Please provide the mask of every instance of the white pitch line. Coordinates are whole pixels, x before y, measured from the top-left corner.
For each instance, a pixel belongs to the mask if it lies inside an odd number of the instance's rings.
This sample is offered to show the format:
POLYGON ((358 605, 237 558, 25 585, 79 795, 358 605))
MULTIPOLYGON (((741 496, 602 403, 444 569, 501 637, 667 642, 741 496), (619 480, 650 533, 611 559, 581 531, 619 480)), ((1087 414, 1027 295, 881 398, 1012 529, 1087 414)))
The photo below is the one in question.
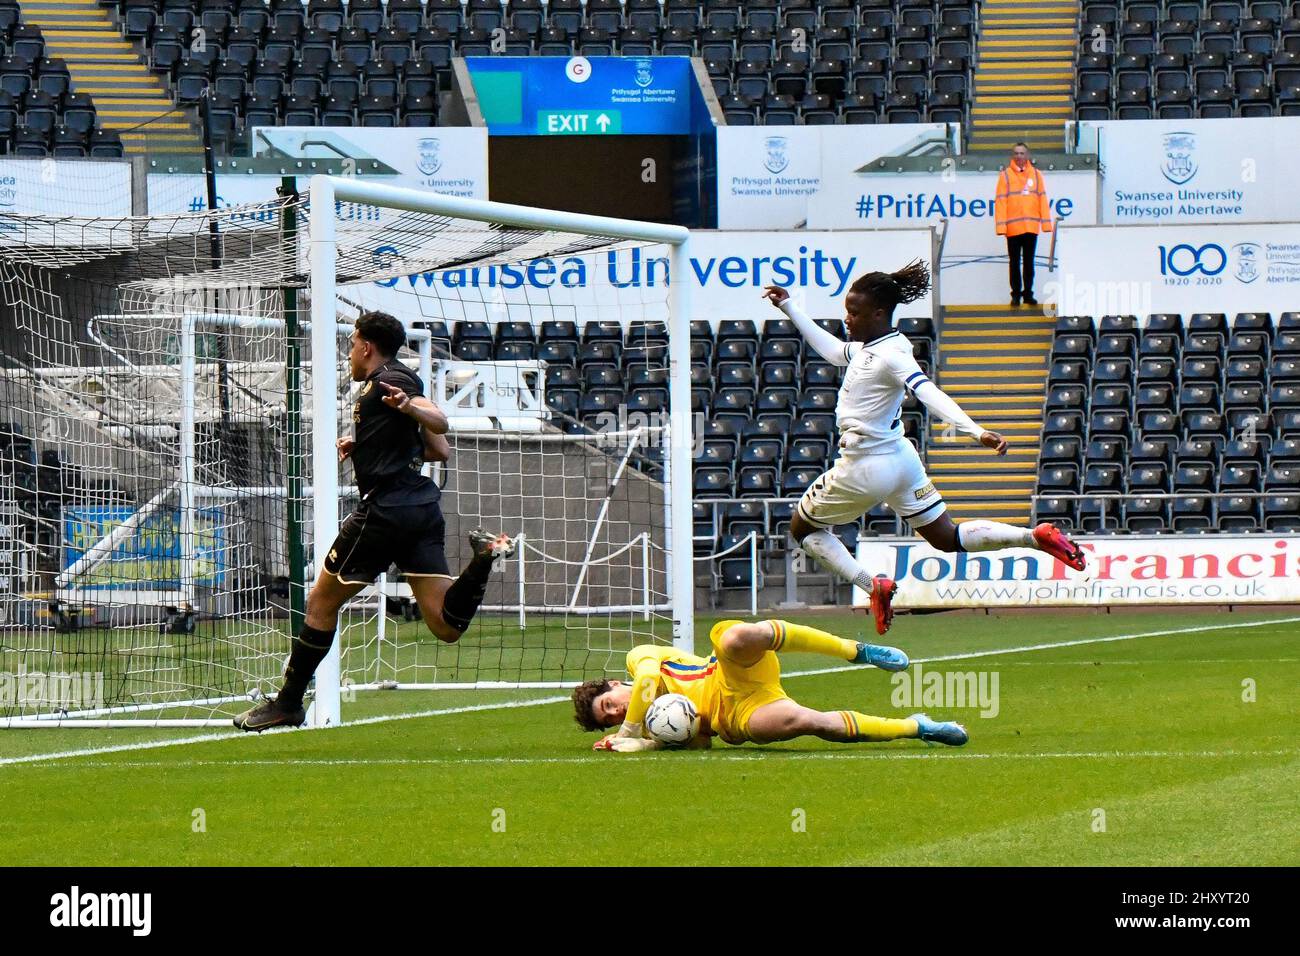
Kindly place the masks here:
MULTIPOLYGON (((710 761, 745 762, 757 760, 977 760, 1140 759, 1182 759, 1191 758, 1214 759, 1280 757, 1300 757, 1300 749, 1249 751, 1109 751, 1022 753, 984 753, 928 748, 919 752, 898 751, 839 753, 834 752, 800 753, 778 750, 749 750, 742 754, 718 754, 703 758, 710 761)), ((186 761, 184 767, 362 766, 518 765, 585 764, 611 759, 598 756, 567 757, 399 758, 374 758, 230 760, 208 760, 186 761)), ((109 769, 121 768, 142 769, 176 768, 181 765, 167 761, 90 761, 81 763, 79 767, 109 769)))
MULTIPOLYGON (((1258 627, 1289 623, 1300 623, 1300 617, 1290 617, 1266 621, 1242 622, 1125 634, 989 650, 911 659, 911 664, 940 662, 998 656, 1068 647, 1132 640, 1146 637, 1169 636, 1235 628, 1258 627)), ((846 665, 786 673, 781 678, 810 676, 859 669, 872 665, 846 665)))
MULTIPOLYGON (((15 764, 42 762, 86 756, 93 756, 110 753, 154 749, 159 747, 184 745, 234 737, 238 734, 222 732, 182 738, 117 745, 41 754, 37 754, 14 757, 0 758, 0 766, 15 764)), ((19 731, 9 731, 15 734, 19 731)))
MULTIPOLYGON (((930 663, 1004 655, 1067 647, 1227 629, 1267 626, 1300 622, 1300 616, 1263 621, 1231 623, 1081 639, 1076 640, 914 659, 911 663, 930 663)), ((19 764, 51 762, 57 760, 113 753, 155 749, 249 736, 240 732, 210 734, 172 740, 161 740, 5 758, 0 758, 0 766, 19 764)), ((448 708, 364 718, 344 724, 343 728, 363 725, 472 712, 535 706, 567 701, 567 696, 448 708)), ((843 665, 832 667, 785 673, 783 679, 817 675, 860 669, 871 665, 843 665)))
MULTIPOLYGON (((56 760, 113 753, 156 749, 218 740, 251 739, 258 735, 233 730, 228 732, 214 733, 185 738, 150 741, 68 751, 0 758, 0 766, 17 764, 50 762, 56 760)), ((393 715, 383 715, 351 721, 341 726, 346 727, 490 710, 528 707, 567 701, 568 697, 551 697, 545 698, 437 709, 393 715)), ((293 732, 281 729, 266 731, 266 733, 293 732)))

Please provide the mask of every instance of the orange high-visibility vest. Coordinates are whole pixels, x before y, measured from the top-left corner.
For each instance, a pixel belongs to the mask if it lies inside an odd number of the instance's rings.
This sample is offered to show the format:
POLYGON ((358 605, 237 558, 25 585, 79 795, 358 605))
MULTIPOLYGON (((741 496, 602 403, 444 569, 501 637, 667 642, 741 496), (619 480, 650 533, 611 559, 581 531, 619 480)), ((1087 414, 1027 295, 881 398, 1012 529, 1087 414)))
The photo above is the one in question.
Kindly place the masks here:
POLYGON ((1052 232, 1053 226, 1043 176, 1030 161, 1022 172, 1012 162, 999 175, 995 206, 996 231, 998 235, 1014 236, 1025 233, 1052 232))

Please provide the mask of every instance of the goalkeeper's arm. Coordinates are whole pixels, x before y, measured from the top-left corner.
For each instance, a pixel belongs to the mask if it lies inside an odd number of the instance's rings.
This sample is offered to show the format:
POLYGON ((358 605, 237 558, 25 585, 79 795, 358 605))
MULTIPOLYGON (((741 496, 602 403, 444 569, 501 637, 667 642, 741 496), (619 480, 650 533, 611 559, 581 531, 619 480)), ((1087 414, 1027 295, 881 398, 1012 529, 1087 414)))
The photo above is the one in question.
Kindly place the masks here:
POLYGON ((615 736, 642 739, 644 728, 644 720, 650 706, 659 694, 661 684, 658 661, 651 657, 638 662, 633 673, 633 686, 624 720, 615 736))

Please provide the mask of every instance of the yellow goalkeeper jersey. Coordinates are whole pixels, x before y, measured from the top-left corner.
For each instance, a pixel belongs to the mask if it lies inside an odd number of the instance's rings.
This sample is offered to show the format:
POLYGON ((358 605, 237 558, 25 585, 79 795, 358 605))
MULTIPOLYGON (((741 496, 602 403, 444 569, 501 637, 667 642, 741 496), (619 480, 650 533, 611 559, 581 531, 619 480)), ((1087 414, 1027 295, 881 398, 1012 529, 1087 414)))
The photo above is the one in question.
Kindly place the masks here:
POLYGON ((670 646, 654 645, 640 645, 629 651, 626 661, 628 673, 632 676, 633 689, 625 720, 629 724, 643 725, 646 712, 655 698, 665 693, 679 693, 688 697, 695 705, 702 719, 712 722, 719 701, 718 662, 715 655, 705 659, 670 646))

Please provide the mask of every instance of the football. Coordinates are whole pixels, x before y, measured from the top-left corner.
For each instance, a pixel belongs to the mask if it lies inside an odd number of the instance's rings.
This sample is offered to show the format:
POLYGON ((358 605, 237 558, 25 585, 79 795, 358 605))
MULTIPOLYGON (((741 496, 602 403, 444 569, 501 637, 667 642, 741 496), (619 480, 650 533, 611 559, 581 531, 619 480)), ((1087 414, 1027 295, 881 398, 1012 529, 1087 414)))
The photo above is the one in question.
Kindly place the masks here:
POLYGON ((646 727, 651 737, 667 746, 681 746, 690 742, 698 732, 700 721, 696 707, 687 696, 677 693, 671 693, 658 697, 653 703, 646 715, 646 727))

